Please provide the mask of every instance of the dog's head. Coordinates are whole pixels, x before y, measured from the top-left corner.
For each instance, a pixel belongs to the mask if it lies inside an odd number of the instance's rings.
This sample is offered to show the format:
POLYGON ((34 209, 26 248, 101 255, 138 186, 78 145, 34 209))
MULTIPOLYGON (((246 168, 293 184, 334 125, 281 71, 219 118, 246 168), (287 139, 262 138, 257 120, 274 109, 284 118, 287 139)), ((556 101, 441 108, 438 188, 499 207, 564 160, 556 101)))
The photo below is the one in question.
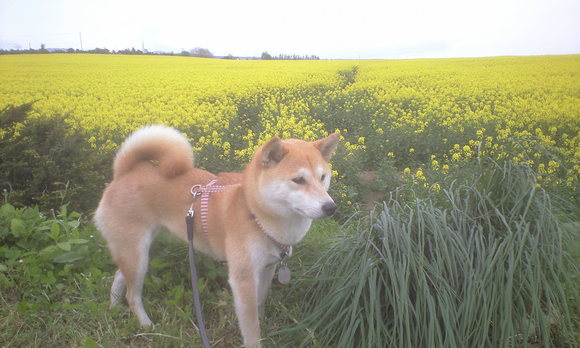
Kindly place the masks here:
POLYGON ((257 151, 254 160, 254 166, 257 170, 254 174, 254 189, 258 191, 262 205, 272 213, 283 216, 290 216, 297 214, 310 219, 317 219, 327 217, 333 214, 337 206, 327 192, 331 178, 331 172, 328 163, 339 141, 339 134, 335 133, 327 137, 313 142, 309 142, 295 139, 283 140, 277 137, 271 139, 257 151))

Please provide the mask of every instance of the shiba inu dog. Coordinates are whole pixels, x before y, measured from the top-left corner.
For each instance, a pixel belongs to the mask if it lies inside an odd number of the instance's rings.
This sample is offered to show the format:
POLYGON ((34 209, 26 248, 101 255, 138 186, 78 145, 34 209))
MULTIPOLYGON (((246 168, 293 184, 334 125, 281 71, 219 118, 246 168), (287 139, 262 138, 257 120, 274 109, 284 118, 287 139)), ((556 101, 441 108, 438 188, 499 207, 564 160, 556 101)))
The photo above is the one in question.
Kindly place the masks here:
POLYGON ((126 288, 126 301, 142 326, 153 325, 143 306, 141 297, 144 278, 148 267, 149 248, 158 230, 164 228, 187 242, 185 216, 191 207, 195 212, 205 208, 205 214, 195 214, 195 231, 194 248, 228 264, 228 280, 233 293, 235 307, 244 343, 247 347, 261 347, 259 319, 277 264, 291 253, 291 247, 302 239, 310 227, 313 220, 328 217, 336 211, 336 205, 327 192, 332 178, 328 163, 340 138, 336 133, 314 142, 274 137, 256 151, 251 161, 241 173, 227 173, 216 175, 194 167, 192 147, 184 136, 173 128, 157 125, 139 129, 128 137, 114 159, 114 178, 105 190, 93 219, 106 240, 118 268, 111 289, 111 306, 119 304, 126 288), (202 206, 202 199, 196 199, 197 190, 203 187, 220 187, 206 191, 206 207, 202 206))

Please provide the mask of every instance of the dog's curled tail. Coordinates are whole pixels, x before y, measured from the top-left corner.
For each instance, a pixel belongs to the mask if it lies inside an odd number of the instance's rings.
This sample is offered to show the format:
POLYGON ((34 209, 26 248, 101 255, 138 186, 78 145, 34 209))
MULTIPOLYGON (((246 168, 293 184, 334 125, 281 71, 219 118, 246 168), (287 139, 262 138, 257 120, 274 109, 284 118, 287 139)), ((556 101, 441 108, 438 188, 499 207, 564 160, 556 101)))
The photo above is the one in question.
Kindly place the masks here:
POLYGON ((132 170, 134 166, 143 161, 150 161, 158 165, 163 176, 170 178, 178 175, 193 167, 193 152, 190 144, 184 136, 178 131, 172 128, 161 125, 154 125, 141 128, 130 135, 121 147, 116 156, 113 167, 115 179, 132 170))

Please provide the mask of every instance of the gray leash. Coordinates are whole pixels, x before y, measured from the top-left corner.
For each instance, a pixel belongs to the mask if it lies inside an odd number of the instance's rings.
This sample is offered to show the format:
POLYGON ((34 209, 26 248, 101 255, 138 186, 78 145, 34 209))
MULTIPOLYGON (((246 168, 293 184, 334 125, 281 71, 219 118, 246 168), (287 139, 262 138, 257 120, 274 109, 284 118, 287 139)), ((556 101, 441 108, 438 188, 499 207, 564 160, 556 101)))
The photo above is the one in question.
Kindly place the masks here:
POLYGON ((193 294, 193 301, 195 309, 197 324, 199 329, 203 347, 207 348, 211 347, 208 340, 201 307, 201 304, 198 287, 198 277, 194 257, 193 239, 194 229, 194 210, 191 208, 186 216, 186 220, 189 251, 189 262, 191 273, 191 278, 193 294))

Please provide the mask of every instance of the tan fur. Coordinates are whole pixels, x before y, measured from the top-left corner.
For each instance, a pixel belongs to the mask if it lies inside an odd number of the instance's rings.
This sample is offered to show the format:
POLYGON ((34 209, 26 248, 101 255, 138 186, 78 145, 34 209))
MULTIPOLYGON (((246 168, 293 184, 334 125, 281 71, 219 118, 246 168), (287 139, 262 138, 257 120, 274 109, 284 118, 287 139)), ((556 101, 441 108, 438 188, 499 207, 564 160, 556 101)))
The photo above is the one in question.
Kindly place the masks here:
MULTIPOLYGON (((196 213, 194 247, 220 261, 227 261, 229 278, 244 344, 249 347, 261 347, 258 315, 263 309, 265 300, 281 251, 272 240, 282 244, 293 245, 299 242, 307 231, 313 219, 325 217, 333 213, 336 207, 327 193, 330 177, 328 162, 338 142, 338 134, 333 134, 316 142, 272 139, 256 151, 251 161, 242 173, 225 173, 218 175, 218 185, 230 185, 226 191, 210 194, 207 239, 201 233, 200 213, 196 213), (260 221, 269 237, 257 225, 254 216, 260 221)), ((151 126, 139 130, 129 137, 119 151, 114 163, 114 179, 105 190, 93 220, 107 241, 118 268, 111 290, 111 305, 118 304, 126 287, 125 299, 143 326, 153 324, 144 309, 141 299, 143 279, 147 269, 149 247, 159 227, 164 227, 186 242, 185 216, 192 202, 191 187, 198 184, 205 185, 217 176, 193 167, 193 157, 190 145, 179 132, 165 126, 151 126)), ((199 211, 199 198, 193 201, 195 212, 199 211)))

